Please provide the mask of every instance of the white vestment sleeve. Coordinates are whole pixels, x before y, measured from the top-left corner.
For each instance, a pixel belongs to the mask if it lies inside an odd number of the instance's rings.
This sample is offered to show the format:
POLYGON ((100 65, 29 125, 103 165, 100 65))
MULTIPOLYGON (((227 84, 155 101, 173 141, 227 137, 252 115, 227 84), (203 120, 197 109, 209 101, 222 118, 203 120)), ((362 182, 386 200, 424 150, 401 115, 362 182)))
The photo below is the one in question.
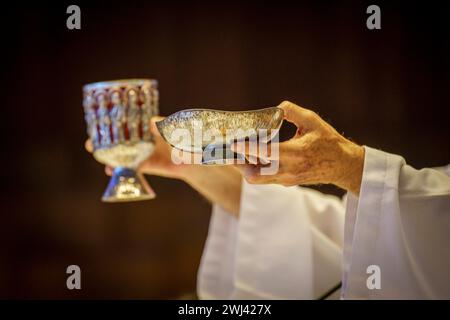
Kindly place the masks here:
POLYGON ((365 147, 365 161, 361 188, 359 197, 348 194, 345 230, 343 288, 343 297, 357 299, 397 299, 450 298, 450 178, 443 173, 432 169, 417 170, 407 165, 402 157, 365 147), (369 275, 366 269, 370 266, 380 267, 380 289, 374 288, 374 277, 367 283, 369 275))
POLYGON ((343 235, 344 213, 345 209, 340 199, 305 188, 273 185, 250 185, 243 181, 239 220, 218 206, 214 205, 207 239, 198 274, 198 294, 202 299, 311 299, 316 298, 340 282, 343 235))

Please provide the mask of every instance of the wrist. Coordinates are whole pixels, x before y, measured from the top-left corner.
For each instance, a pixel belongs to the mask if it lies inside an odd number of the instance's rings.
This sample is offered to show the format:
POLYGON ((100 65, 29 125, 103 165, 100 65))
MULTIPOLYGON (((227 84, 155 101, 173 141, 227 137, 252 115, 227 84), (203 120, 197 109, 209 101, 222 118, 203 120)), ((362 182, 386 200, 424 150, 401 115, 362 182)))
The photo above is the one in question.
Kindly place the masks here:
POLYGON ((363 146, 360 146, 348 140, 346 140, 341 146, 342 154, 340 162, 341 162, 340 168, 341 168, 339 177, 335 184, 340 187, 355 194, 355 195, 359 195, 362 179, 364 164, 365 151, 363 146))
POLYGON ((183 181, 190 185, 191 185, 200 179, 202 179, 205 174, 205 173, 209 169, 207 166, 191 164, 182 164, 183 168, 179 171, 178 178, 183 181))

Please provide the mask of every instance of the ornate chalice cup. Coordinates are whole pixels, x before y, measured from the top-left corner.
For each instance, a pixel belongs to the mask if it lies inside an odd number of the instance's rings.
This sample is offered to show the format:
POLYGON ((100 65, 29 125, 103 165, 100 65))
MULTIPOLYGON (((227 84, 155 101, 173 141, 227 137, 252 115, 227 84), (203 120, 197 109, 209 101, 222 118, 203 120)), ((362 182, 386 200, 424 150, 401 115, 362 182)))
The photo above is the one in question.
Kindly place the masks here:
POLYGON ((108 202, 115 202, 145 200, 154 198, 155 194, 143 176, 136 171, 138 165, 152 154, 154 147, 153 140, 149 128, 151 117, 158 114, 158 100, 157 81, 148 79, 127 79, 87 84, 83 88, 83 104, 88 135, 92 141, 94 158, 101 163, 114 167, 114 173, 101 200, 108 202))

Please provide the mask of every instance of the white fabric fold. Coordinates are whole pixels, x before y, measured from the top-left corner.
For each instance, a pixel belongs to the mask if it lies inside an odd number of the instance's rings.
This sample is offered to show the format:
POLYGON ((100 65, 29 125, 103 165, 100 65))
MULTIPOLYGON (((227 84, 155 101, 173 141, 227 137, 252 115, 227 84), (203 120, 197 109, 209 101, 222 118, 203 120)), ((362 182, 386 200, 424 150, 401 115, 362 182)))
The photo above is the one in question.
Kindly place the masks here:
POLYGON ((250 185, 243 181, 239 220, 218 206, 214 205, 207 239, 198 275, 198 295, 205 299, 312 299, 320 296, 343 279, 342 297, 348 299, 396 299, 450 298, 450 179, 445 173, 450 171, 448 167, 442 170, 427 169, 417 170, 407 165, 402 157, 365 147, 365 160, 360 195, 347 194, 346 204, 339 198, 323 194, 307 188, 293 187, 288 188, 276 185, 250 185), (369 289, 367 267, 377 265, 381 273, 381 289, 369 289))
POLYGON ((198 274, 198 293, 202 299, 313 299, 323 294, 340 281, 343 234, 344 208, 340 200, 332 196, 325 197, 317 191, 296 187, 284 187, 276 185, 253 185, 243 182, 242 189, 240 214, 238 220, 218 206, 214 204, 208 237, 198 274))
POLYGON ((429 169, 417 170, 407 165, 402 157, 365 147, 365 162, 361 188, 359 198, 349 194, 346 217, 344 255, 343 298, 350 299, 410 299, 433 298, 450 298, 450 178, 437 170, 429 169), (367 280, 371 274, 366 271, 371 264, 380 267, 381 289, 368 289, 367 280))

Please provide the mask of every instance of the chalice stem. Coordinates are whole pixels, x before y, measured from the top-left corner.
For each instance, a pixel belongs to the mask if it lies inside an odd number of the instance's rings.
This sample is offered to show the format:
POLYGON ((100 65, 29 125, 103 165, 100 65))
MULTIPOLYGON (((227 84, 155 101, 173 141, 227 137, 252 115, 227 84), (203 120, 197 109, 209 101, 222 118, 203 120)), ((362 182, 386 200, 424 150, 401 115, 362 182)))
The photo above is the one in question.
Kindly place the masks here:
POLYGON ((107 202, 116 202, 142 200, 147 200, 155 198, 155 193, 147 182, 144 176, 133 169, 124 167, 116 167, 105 192, 103 193, 102 201, 107 202))

